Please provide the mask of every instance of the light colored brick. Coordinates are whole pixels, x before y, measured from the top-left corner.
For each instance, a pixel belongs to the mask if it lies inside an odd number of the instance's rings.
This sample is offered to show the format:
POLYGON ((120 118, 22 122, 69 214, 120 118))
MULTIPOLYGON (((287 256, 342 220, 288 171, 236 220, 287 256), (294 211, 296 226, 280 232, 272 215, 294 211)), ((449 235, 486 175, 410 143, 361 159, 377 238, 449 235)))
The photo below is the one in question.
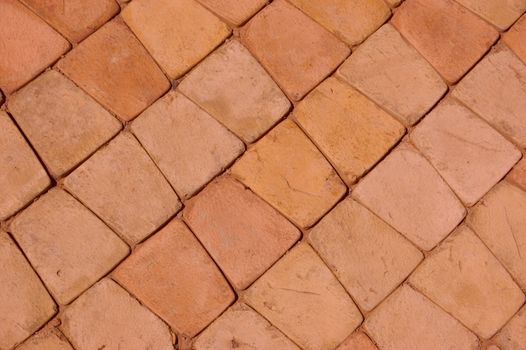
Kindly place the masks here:
POLYGON ((242 1, 234 0, 197 0, 203 5, 209 9, 230 24, 236 26, 243 24, 248 18, 252 16, 264 6, 267 4, 267 0, 246 0, 242 1))
POLYGON ((499 332, 493 339, 495 343, 499 345, 500 350, 526 350, 526 307, 523 307, 499 332))
POLYGON ((494 25, 500 30, 505 30, 513 24, 526 10, 526 0, 513 0, 509 1, 495 0, 455 0, 494 25))
POLYGON ((41 331, 40 331, 34 335, 26 341, 20 346, 15 349, 17 350, 74 350, 65 338, 57 329, 53 328, 47 328, 41 331))
POLYGON ((503 36, 503 42, 522 60, 525 65, 526 63, 526 40, 523 39, 526 35, 526 15, 523 15, 503 36))
POLYGON ((362 332, 360 331, 354 333, 335 350, 378 350, 375 344, 371 341, 369 337, 362 332))

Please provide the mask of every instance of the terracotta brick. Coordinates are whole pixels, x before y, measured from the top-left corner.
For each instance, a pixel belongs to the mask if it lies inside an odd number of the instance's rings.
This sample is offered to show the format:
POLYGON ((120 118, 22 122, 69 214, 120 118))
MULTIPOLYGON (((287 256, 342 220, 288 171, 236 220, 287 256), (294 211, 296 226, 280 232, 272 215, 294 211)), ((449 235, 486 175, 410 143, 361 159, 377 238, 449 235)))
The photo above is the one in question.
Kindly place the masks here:
POLYGON ((299 100, 322 80, 348 56, 350 51, 348 47, 329 32, 284 0, 276 0, 257 14, 241 31, 241 41, 257 58, 292 100, 299 100))
POLYGON ((505 30, 511 26, 526 10, 526 1, 524 0, 503 1, 499 0, 456 0, 456 1, 480 16, 495 26, 500 30, 505 30))
POLYGON ((328 78, 313 91, 294 109, 294 116, 298 123, 331 162, 345 182, 350 185, 377 163, 402 136, 405 132, 405 128, 388 114, 360 93, 348 85, 333 78, 328 78))
POLYGON ((76 166, 121 129, 121 123, 69 80, 55 70, 50 70, 39 77, 10 98, 9 109, 15 119, 49 170, 52 176, 57 177, 67 172, 76 166))
POLYGON ((127 121, 132 119, 169 89, 170 84, 159 68, 141 44, 119 17, 108 23, 80 44, 58 63, 58 68, 96 100, 123 120, 127 121))
POLYGON ((129 243, 134 244, 142 240, 158 228, 180 209, 181 205, 176 195, 149 157, 132 135, 123 133, 111 141, 109 145, 100 150, 84 163, 65 179, 64 187, 95 213, 129 243))
POLYGON ((3 220, 10 216, 20 209, 50 185, 50 179, 42 166, 18 129, 5 112, 0 111, 0 129, 2 133, 0 140, 0 175, 0 220, 3 220))
POLYGON ((116 283, 108 279, 103 279, 72 303, 61 315, 61 329, 71 342, 76 350, 113 349, 142 350, 147 349, 174 350, 171 333, 168 327, 156 316, 138 302, 116 283))
POLYGON ((395 7, 399 5, 403 0, 383 0, 391 7, 395 7))
POLYGON ((9 94, 29 81, 55 61, 70 48, 69 43, 42 20, 17 0, 2 0, 0 5, 0 45, 2 49, 0 53, 0 89, 9 94))
POLYGON ((67 304, 107 273, 121 260, 128 254, 128 248, 104 223, 72 197, 62 190, 57 188, 51 190, 16 217, 11 224, 11 232, 25 254, 56 300, 62 304, 67 304))
POLYGON ((526 350, 526 307, 523 307, 503 328, 493 339, 499 346, 501 350, 526 350))
POLYGON ((437 170, 464 203, 469 206, 474 204, 506 174, 521 157, 521 152, 496 131, 465 107, 454 100, 448 98, 435 107, 410 135, 412 141, 437 170))
POLYGON ((381 349, 392 350, 425 349, 447 350, 452 349, 479 349, 478 340, 475 335, 425 297, 408 286, 404 285, 398 289, 383 303, 369 315, 364 324, 365 331, 374 339, 381 349))
POLYGON ((471 211, 467 219, 467 223, 506 268, 522 288, 526 290, 526 193, 514 186, 504 181, 498 185, 484 197, 482 201, 471 211))
POLYGON ((131 129, 149 154, 181 197, 186 197, 192 195, 237 158, 244 150, 244 144, 209 115, 187 98, 178 92, 171 91, 148 109, 138 118, 133 123, 131 129))
POLYGON ((523 159, 517 163, 510 173, 509 174, 507 178, 512 182, 523 189, 525 192, 526 190, 526 159, 524 156, 523 159))
POLYGON ((57 329, 53 328, 48 328, 39 332, 24 342, 24 344, 16 348, 16 350, 74 350, 65 338, 57 329))
POLYGON ((524 302, 525 296, 507 272, 491 253, 469 228, 461 226, 429 256, 425 260, 409 278, 409 282, 443 309, 461 322, 482 338, 489 338, 498 331, 519 308, 524 302))
POLYGON ((465 8, 452 0, 406 0, 395 13, 392 23, 401 33, 434 67, 449 83, 455 83, 474 65, 498 38, 498 33, 493 27, 465 8))
POLYGON ((300 231, 266 203, 241 184, 227 176, 218 180, 206 187, 198 196, 187 202, 183 215, 192 230, 228 278, 237 289, 243 289, 247 287, 285 253, 300 237, 300 231))
POLYGON ((122 16, 126 23, 137 36, 154 58, 172 79, 178 78, 201 60, 231 34, 228 26, 194 0, 135 0, 123 10, 122 16))
POLYGON ((312 245, 360 307, 367 311, 371 310, 389 294, 407 277, 423 258, 422 253, 397 232, 365 208, 350 198, 342 202, 321 220, 310 232, 308 238, 312 245))
POLYGON ((228 284, 204 249, 186 226, 180 220, 174 220, 135 251, 114 273, 115 279, 178 332, 191 337, 198 333, 225 310, 234 299, 234 295, 228 284))
POLYGON ((371 341, 369 337, 362 332, 356 332, 346 339, 336 350, 378 350, 375 344, 371 341))
POLYGON ((524 38, 526 34, 526 15, 523 15, 510 29, 510 30, 503 35, 503 40, 506 45, 511 48, 518 57, 526 64, 526 42, 524 38))
POLYGON ((238 41, 233 40, 215 51, 194 69, 181 83, 177 89, 182 92, 247 143, 251 143, 274 125, 290 109, 290 103, 279 88, 251 54, 238 41))
POLYGON ((13 241, 4 232, 0 231, 0 266, 2 266, 2 273, 0 273, 0 316, 0 349, 10 349, 28 337, 47 322, 56 313, 56 306, 39 279, 13 241))
POLYGON ((354 45, 358 44, 371 34, 387 20, 391 13, 389 8, 383 0, 356 0, 352 1, 340 0, 290 0, 292 4, 297 7, 324 27, 340 39, 350 45, 354 45))
POLYGON ((236 26, 243 24, 247 19, 251 17, 264 6, 267 4, 267 0, 246 0, 242 1, 234 0, 198 0, 201 4, 209 9, 230 24, 236 26))
POLYGON ((240 348, 253 349, 268 349, 299 350, 299 348, 266 320, 250 308, 243 304, 236 304, 228 310, 215 321, 199 336, 194 344, 193 349, 198 350, 236 349, 240 348))
POLYGON ((411 125, 417 122, 440 98, 448 88, 438 74, 416 50, 404 40, 395 28, 390 24, 385 24, 372 35, 361 45, 357 49, 337 71, 337 75, 355 87, 407 125, 411 125))
POLYGON ((507 47, 503 46, 491 52, 459 83, 453 91, 453 96, 465 103, 468 107, 478 114, 501 133, 508 136, 522 148, 526 148, 526 67, 507 47))
POLYGON ((327 161, 310 141, 292 121, 286 120, 271 131, 253 147, 248 150, 243 156, 232 168, 232 174, 265 200, 298 225, 302 227, 308 227, 313 224, 323 215, 344 195, 346 188, 334 170, 327 161))
POLYGON ((117 13, 120 9, 117 3, 113 0, 69 0, 66 2, 63 0, 48 0, 44 1, 38 0, 21 0, 27 5, 35 11, 40 16, 51 25, 71 42, 78 42, 82 40, 101 26, 117 13))
POLYGON ((315 252, 306 243, 300 243, 280 260, 248 289, 244 297, 247 303, 297 344, 305 349, 333 349, 345 339, 362 321, 362 317, 359 311, 343 288, 315 252))
POLYGON ((422 249, 429 250, 448 235, 464 217, 465 209, 453 193, 428 162, 412 147, 407 144, 403 144, 392 152, 361 181, 353 192, 353 196, 397 230, 422 249))

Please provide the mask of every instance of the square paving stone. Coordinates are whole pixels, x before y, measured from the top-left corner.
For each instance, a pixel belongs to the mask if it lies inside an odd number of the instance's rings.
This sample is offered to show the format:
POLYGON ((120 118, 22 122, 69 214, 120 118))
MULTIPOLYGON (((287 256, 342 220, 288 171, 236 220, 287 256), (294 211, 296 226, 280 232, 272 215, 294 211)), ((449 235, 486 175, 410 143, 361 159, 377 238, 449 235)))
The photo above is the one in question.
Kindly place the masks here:
POLYGON ((251 17, 263 7, 267 4, 267 0, 245 0, 241 1, 237 0, 197 0, 203 5, 209 9, 230 24, 234 26, 238 26, 244 23, 247 19, 251 17))
POLYGON ((345 339, 362 321, 362 316, 350 297, 331 272, 309 245, 301 242, 287 254, 249 288, 243 296, 247 303, 297 344, 305 349, 317 349, 324 350, 333 349, 345 339))
POLYGON ((478 236, 506 268, 522 288, 526 291, 526 192, 504 181, 490 191, 470 213, 467 218, 467 223, 475 232, 478 236))
POLYGON ((127 121, 133 118, 157 99, 170 88, 170 83, 146 50, 122 20, 118 17, 105 25, 73 49, 65 58, 58 62, 58 68, 79 86, 96 100, 123 120, 127 121))
POLYGON ((0 140, 0 177, 0 220, 3 220, 10 216, 20 209, 33 199, 50 185, 50 180, 46 172, 16 126, 5 112, 0 111, 0 129, 2 133, 0 140))
POLYGON ((251 143, 274 125, 290 109, 290 103, 276 84, 255 59, 237 40, 233 40, 215 51, 186 76, 178 87, 179 90, 247 143, 251 143))
POLYGON ((507 178, 509 180, 521 188, 525 191, 526 191, 526 157, 523 157, 522 160, 517 163, 509 174, 507 178))
POLYGON ((150 309, 166 321, 174 330, 186 336, 193 337, 203 329, 226 309, 234 300, 235 296, 220 271, 192 233, 182 222, 176 219, 172 221, 160 231, 140 246, 125 262, 121 264, 113 274, 116 280, 133 294, 150 309))
POLYGON ((56 306, 40 280, 16 245, 5 232, 0 231, 0 265, 3 269, 0 278, 0 349, 12 349, 16 344, 20 343, 46 323, 56 312, 56 306))
POLYGON ((465 214, 465 208, 427 160, 411 146, 404 143, 392 152, 367 175, 358 185, 353 192, 353 196, 390 225, 423 250, 430 250, 453 230, 463 218, 465 214))
POLYGON ((499 332, 492 340, 498 345, 501 350, 526 350, 526 307, 523 307, 499 332))
POLYGON ((525 300, 525 296, 504 268, 486 247, 467 226, 461 226, 435 250, 424 261, 409 278, 409 282, 439 306, 481 337, 487 339, 494 335, 518 310, 525 300))
POLYGON ((410 136, 411 140, 436 169, 464 203, 469 206, 474 204, 505 175, 521 157, 520 151, 486 123, 468 109, 456 101, 448 98, 444 100, 426 116, 424 120, 414 129, 410 136))
POLYGON ((201 242, 228 278, 237 289, 244 289, 263 273, 291 247, 301 236, 300 231, 274 209, 238 182, 226 176, 214 182, 187 203, 183 215, 185 220, 201 242))
POLYGON ((230 35, 230 28, 213 14, 194 0, 135 0, 125 7, 122 13, 123 19, 154 58, 172 79, 178 78, 196 64, 230 35))
POLYGON ((262 10, 241 29, 241 41, 254 55, 261 63, 292 100, 299 100, 335 69, 350 53, 350 49, 333 35, 292 5, 283 0, 276 0, 262 10))
POLYGON ((423 258, 422 253, 401 235, 380 219, 354 200, 348 198, 339 204, 318 223, 309 233, 308 240, 361 308, 367 311, 371 310, 389 294, 407 277, 423 258))
POLYGON ((9 103, 9 110, 49 170, 52 176, 57 177, 72 169, 86 158, 100 146, 117 133, 121 128, 119 121, 73 83, 61 74, 51 69, 37 78, 10 98, 9 103))
POLYGON ((39 17, 17 0, 1 0, 0 5, 0 34, 2 50, 0 52, 0 89, 9 94, 29 81, 55 61, 70 48, 70 44, 39 17))
POLYGON ((86 292, 65 309, 61 315, 61 323, 60 328, 70 341, 76 350, 115 349, 138 350, 150 349, 167 350, 174 350, 172 343, 172 335, 169 328, 158 317, 143 306, 116 283, 108 279, 103 279, 86 292))
POLYGON ((19 215, 15 219, 11 224, 11 232, 32 265, 57 301, 62 304, 67 304, 107 273, 121 260, 128 254, 128 247, 101 221, 96 216, 63 190, 56 188, 49 191, 19 215))
POLYGON ((487 55, 454 89, 452 95, 460 100, 500 132, 507 136, 521 147, 526 149, 526 67, 506 46, 501 46, 487 55))
POLYGON ((444 78, 449 83, 455 83, 480 59, 498 38, 498 32, 489 24, 467 9, 452 0, 406 0, 395 13, 392 23, 411 44, 424 56, 444 78))
POLYGON ((404 285, 398 289, 384 302, 370 314, 364 324, 364 329, 375 341, 381 349, 390 350, 410 350, 427 349, 442 350, 459 349, 474 350, 479 349, 479 343, 477 337, 456 320, 441 309, 424 296, 406 285, 404 285))
POLYGON ((184 198, 192 195, 237 158, 244 150, 244 144, 235 136, 213 118, 182 94, 172 91, 155 103, 137 118, 132 124, 131 129, 179 195, 184 198))
POLYGON ((385 24, 372 35, 360 46, 353 53, 337 71, 338 76, 352 85, 388 111, 399 120, 408 126, 416 123, 440 98, 446 92, 447 87, 440 76, 424 58, 409 44, 403 38, 391 24, 385 24))
POLYGON ((500 30, 505 30, 513 24, 526 10, 526 0, 500 1, 502 0, 455 0, 459 3, 494 25, 500 30))
POLYGON ((20 346, 15 349, 17 350, 74 350, 64 336, 56 329, 50 327, 38 332, 26 341, 20 346))
POLYGON ((299 348, 266 320, 246 305, 242 304, 236 304, 230 308, 216 320, 204 331, 199 336, 194 344, 193 349, 198 350, 223 350, 243 348, 250 349, 268 349, 291 350, 299 350, 299 348))
POLYGON ((503 36, 503 41, 526 65, 526 40, 523 39, 526 35, 526 15, 523 15, 503 36))
POLYGON ((405 133, 405 128, 388 114, 363 95, 345 83, 331 77, 322 83, 298 104, 293 113, 298 123, 334 166, 344 181, 349 185, 353 184, 357 179, 376 164, 405 133))
POLYGON ((294 122, 285 120, 266 135, 244 154, 240 160, 235 163, 231 170, 233 175, 292 221, 302 228, 311 226, 333 206, 346 192, 346 188, 334 169, 294 122))
POLYGON ((142 240, 157 229, 179 210, 181 206, 177 196, 173 190, 144 150, 133 136, 128 133, 122 133, 90 158, 65 179, 64 184, 65 188, 96 214, 118 234, 132 245, 142 240))
POLYGON ((376 346, 370 339, 367 335, 360 331, 357 331, 345 340, 336 350, 379 350, 376 346))

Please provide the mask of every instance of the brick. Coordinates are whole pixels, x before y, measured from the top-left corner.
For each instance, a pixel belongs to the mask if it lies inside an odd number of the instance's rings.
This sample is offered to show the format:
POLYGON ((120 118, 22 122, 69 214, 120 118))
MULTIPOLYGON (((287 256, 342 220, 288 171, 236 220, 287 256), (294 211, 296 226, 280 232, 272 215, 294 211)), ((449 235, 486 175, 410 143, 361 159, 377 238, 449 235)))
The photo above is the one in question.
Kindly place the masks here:
POLYGON ((244 289, 263 273, 291 247, 300 237, 300 232, 274 209, 238 182, 227 177, 215 181, 187 203, 183 215, 184 219, 233 285, 238 289, 244 289))
POLYGON ((10 94, 32 79, 55 61, 70 48, 69 43, 41 19, 17 0, 3 0, 0 4, 0 45, 3 49, 0 53, 0 88, 5 93, 10 94))
POLYGON ((247 348, 256 349, 270 349, 299 350, 299 348, 261 316, 255 312, 250 308, 243 304, 236 304, 228 310, 215 321, 204 331, 199 336, 194 344, 194 350, 206 350, 247 348))
POLYGON ((126 23, 172 80, 178 78, 201 60, 231 34, 228 26, 194 0, 135 0, 123 10, 122 16, 126 23))
POLYGON ((68 79, 53 69, 40 76, 11 97, 9 103, 9 109, 16 121, 35 149, 53 177, 58 177, 71 170, 86 158, 121 129, 121 124, 108 112, 68 79))
POLYGON ((56 306, 39 279, 13 241, 4 232, 0 231, 0 262, 2 269, 0 276, 0 317, 0 349, 10 349, 28 337, 47 322, 56 313, 56 306))
POLYGON ((526 15, 523 15, 502 37, 504 43, 513 50, 513 51, 526 65, 526 43, 524 39, 526 32, 526 15))
POLYGON ((343 79, 359 90, 388 111, 399 120, 408 126, 416 123, 424 114, 428 112, 446 91, 447 87, 438 74, 414 48, 408 44, 391 24, 385 24, 372 35, 360 46, 353 53, 337 71, 337 76, 343 79))
POLYGON ((352 184, 379 161, 402 136, 405 132, 405 128, 388 114, 363 95, 348 85, 333 78, 329 78, 322 83, 297 105, 293 114, 298 123, 312 140, 332 163, 342 178, 348 185, 352 184))
POLYGON ((461 322, 479 336, 486 339, 494 335, 515 313, 524 302, 525 296, 507 272, 491 253, 469 228, 461 226, 430 255, 424 261, 409 278, 409 282, 439 306, 461 322))
POLYGON ((444 78, 449 83, 455 83, 478 61, 498 38, 498 32, 490 25, 471 12, 452 0, 406 0, 395 13, 392 23, 401 33, 431 64, 444 78))
POLYGON ((308 15, 340 39, 345 42, 350 46, 358 44, 371 34, 387 20, 391 13, 389 8, 383 0, 357 0, 353 1, 339 0, 291 0, 291 3, 308 15))
POLYGON ((412 147, 407 144, 403 144, 392 152, 365 177, 354 190, 353 196, 390 225, 423 250, 430 250, 450 233, 464 217, 465 209, 454 194, 428 162, 412 147))
POLYGON ((526 350, 526 332, 524 331, 526 328, 526 307, 523 307, 499 332, 493 339, 499 346, 501 350, 526 350))
POLYGON ((20 346, 15 349, 19 350, 74 350, 69 343, 65 338, 57 329, 53 328, 48 328, 41 331, 34 335, 26 341, 20 346))
POLYGON ((63 72, 80 87, 105 107, 123 120, 128 121, 132 119, 169 89, 170 83, 148 53, 119 17, 106 24, 96 32, 77 46, 65 58, 58 62, 58 68, 63 72))
POLYGON ((113 17, 120 9, 117 3, 113 0, 69 0, 65 2, 62 0, 49 0, 45 1, 35 0, 21 0, 30 8, 51 25, 71 42, 78 42, 82 40, 93 32, 113 17))
POLYGON ((50 185, 50 180, 46 172, 38 160, 20 132, 10 118, 5 112, 0 111, 0 130, 2 130, 2 137, 0 137, 0 174, 3 174, 0 178, 0 220, 4 220, 20 209, 50 185))
POLYGON ((139 242, 158 228, 180 209, 181 205, 176 195, 160 172, 133 136, 127 133, 123 133, 110 142, 106 147, 100 150, 78 168, 64 180, 64 187, 96 214, 118 234, 131 244, 139 242))
POLYGON ((348 47, 329 32, 284 0, 276 0, 262 10, 240 30, 241 41, 254 55, 292 100, 299 100, 322 80, 348 56, 350 51, 348 47))
POLYGON ((381 349, 395 350, 418 349, 434 349, 438 350, 459 349, 479 349, 478 340, 475 335, 425 297, 408 286, 404 285, 398 289, 383 303, 369 315, 364 324, 364 328, 370 336, 374 339, 381 349))
POLYGON ((292 221, 301 227, 308 227, 313 224, 323 215, 344 195, 346 188, 334 170, 327 161, 310 141, 292 121, 286 120, 273 129, 263 138, 245 153, 234 165, 231 169, 232 174, 292 221))
POLYGON ((468 224, 485 244, 506 268, 522 288, 526 290, 526 253, 526 193, 514 186, 504 181, 499 184, 486 195, 476 207, 472 210, 467 218, 468 224))
POLYGON ((61 315, 61 329, 71 342, 75 349, 80 350, 103 349, 118 349, 141 350, 145 349, 174 350, 171 333, 168 327, 156 316, 132 297, 123 289, 110 279, 103 279, 68 306, 61 315))
POLYGON ((279 88, 251 54, 237 40, 233 40, 215 51, 187 75, 178 87, 179 90, 247 143, 253 142, 274 125, 290 109, 290 103, 279 88))
POLYGON ((398 6, 403 0, 385 0, 385 1, 389 6, 393 8, 398 6))
POLYGON ((322 219, 309 233, 308 240, 361 308, 367 311, 371 310, 389 294, 407 277, 423 258, 422 253, 392 228, 354 200, 348 198, 342 202, 322 219))
POLYGON ((19 215, 15 219, 11 224, 11 232, 32 265, 57 301, 62 304, 67 304, 111 270, 121 260, 128 254, 128 247, 101 221, 92 213, 67 193, 62 190, 55 188, 48 192, 19 215))
POLYGON ((238 157, 244 150, 244 144, 213 118, 180 93, 171 91, 148 109, 132 123, 132 131, 169 181, 181 197, 188 197, 197 191, 238 157))
POLYGON ((197 0, 202 4, 231 25, 235 26, 239 26, 261 9, 261 8, 267 4, 267 0, 246 0, 241 2, 237 0, 197 0))
POLYGON ((194 336, 198 333, 225 310, 234 301, 234 295, 228 284, 212 260, 187 227, 180 220, 174 220, 136 250, 113 274, 117 281, 132 293, 144 304, 163 319, 177 332, 190 337, 194 336))
POLYGON ((244 295, 246 302, 303 349, 333 349, 345 339, 362 321, 362 317, 359 311, 343 288, 315 252, 306 244, 300 243, 279 261, 266 273, 251 286, 244 295))
POLYGON ((526 66, 506 47, 502 46, 491 52, 457 85, 452 94, 504 135, 506 135, 521 147, 526 149, 526 66))
POLYGON ((362 332, 360 331, 354 333, 335 350, 378 350, 375 344, 371 341, 369 337, 362 332))
POLYGON ((464 106, 452 99, 446 99, 430 112, 426 118, 422 121, 410 135, 412 141, 466 205, 472 206, 506 174, 521 157, 521 152, 486 123, 464 106))
POLYGON ((526 158, 523 157, 523 159, 517 163, 513 169, 512 169, 507 178, 509 180, 526 191, 526 158))
POLYGON ((495 26, 500 30, 505 30, 511 26, 526 10, 526 1, 524 0, 505 1, 495 0, 455 0, 495 26))

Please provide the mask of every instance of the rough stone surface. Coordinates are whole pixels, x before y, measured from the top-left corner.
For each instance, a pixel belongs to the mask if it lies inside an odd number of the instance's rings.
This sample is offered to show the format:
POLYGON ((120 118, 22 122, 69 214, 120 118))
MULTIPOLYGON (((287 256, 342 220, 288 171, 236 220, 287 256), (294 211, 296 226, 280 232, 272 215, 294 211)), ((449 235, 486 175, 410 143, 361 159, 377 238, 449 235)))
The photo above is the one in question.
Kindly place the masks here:
POLYGON ((523 189, 525 192, 526 190, 526 157, 522 157, 524 158, 515 165, 515 166, 509 174, 507 178, 512 182, 523 189))
POLYGON ((247 143, 251 143, 275 124, 290 109, 290 103, 276 84, 259 64, 255 58, 237 40, 233 40, 215 51, 194 69, 181 83, 178 88, 179 90, 247 143))
POLYGON ((455 0, 458 2, 491 23, 500 30, 505 30, 513 24, 526 10, 526 0, 509 0, 505 1, 499 0, 455 0))
POLYGON ((89 208, 116 232, 129 243, 134 244, 140 241, 158 228, 180 209, 181 205, 176 195, 155 165, 132 135, 123 133, 110 142, 107 146, 96 153, 65 179, 63 186, 89 208))
POLYGON ((264 6, 267 4, 267 0, 246 0, 242 1, 234 0, 197 0, 202 4, 231 25, 238 26, 244 23, 247 19, 251 17, 264 6))
POLYGON ((350 51, 346 45, 292 5, 283 0, 276 0, 257 14, 241 31, 241 41, 257 58, 292 100, 299 100, 322 80, 346 58, 350 51))
POLYGON ((53 328, 48 328, 41 331, 34 335, 26 341, 20 346, 15 349, 17 350, 74 350, 69 343, 65 338, 57 329, 53 328))
POLYGON ((293 114, 298 123, 331 162, 345 182, 349 185, 353 183, 364 173, 374 166, 404 134, 405 128, 388 114, 363 95, 348 85, 333 78, 329 78, 312 91, 295 109, 293 114))
POLYGON ((72 169, 86 158, 121 129, 121 123, 79 88, 58 72, 50 70, 37 78, 9 99, 9 109, 16 121, 35 149, 50 172, 52 176, 57 177, 72 169))
POLYGON ((360 331, 354 333, 335 350, 378 350, 375 344, 371 341, 369 337, 362 332, 360 331))
POLYGON ((507 325, 502 328, 499 332, 493 339, 499 346, 501 350, 526 350, 526 307, 523 307, 508 323, 507 325))
POLYGON ((511 48, 518 57, 526 64, 526 41, 523 39, 526 35, 526 15, 523 15, 513 26, 512 28, 503 35, 503 40, 506 45, 511 48))
POLYGON ((300 231, 266 203, 237 181, 227 177, 219 179, 205 188, 198 196, 187 202, 183 215, 192 230, 234 286, 239 289, 244 289, 264 272, 290 248, 300 237, 300 231))
POLYGON ((249 288, 244 296, 247 303, 297 344, 306 350, 317 349, 324 350, 333 349, 345 339, 362 321, 362 316, 359 311, 343 288, 315 252, 304 242, 295 247, 249 288))
POLYGON ((286 120, 272 130, 262 139, 246 152, 239 161, 235 163, 232 169, 232 174, 291 220, 302 227, 309 227, 323 215, 342 197, 346 190, 344 185, 334 170, 327 161, 293 121, 286 120))

